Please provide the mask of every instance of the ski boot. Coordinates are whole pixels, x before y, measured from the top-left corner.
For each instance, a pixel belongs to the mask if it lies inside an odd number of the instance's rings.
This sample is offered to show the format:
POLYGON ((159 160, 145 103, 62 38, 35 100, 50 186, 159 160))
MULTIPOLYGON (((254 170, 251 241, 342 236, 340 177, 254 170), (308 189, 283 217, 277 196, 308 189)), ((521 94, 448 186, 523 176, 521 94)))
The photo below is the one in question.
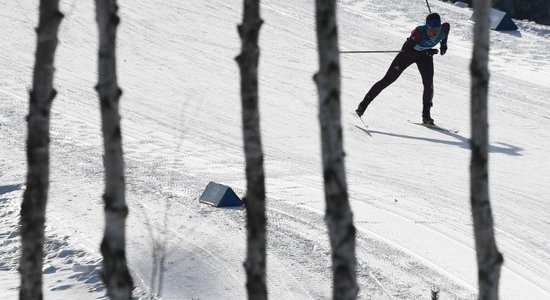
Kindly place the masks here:
POLYGON ((356 114, 360 117, 362 117, 362 115, 363 115, 366 108, 361 106, 360 104, 356 110, 355 109, 356 114))
POLYGON ((430 112, 430 108, 428 106, 426 109, 426 106, 423 110, 422 115, 422 123, 425 125, 431 125, 431 126, 435 125, 434 121, 435 120, 431 118, 430 112))
POLYGON ((373 100, 366 95, 362 102, 358 105, 358 107, 355 111, 358 116, 361 117, 363 117, 362 116, 370 103, 373 100))

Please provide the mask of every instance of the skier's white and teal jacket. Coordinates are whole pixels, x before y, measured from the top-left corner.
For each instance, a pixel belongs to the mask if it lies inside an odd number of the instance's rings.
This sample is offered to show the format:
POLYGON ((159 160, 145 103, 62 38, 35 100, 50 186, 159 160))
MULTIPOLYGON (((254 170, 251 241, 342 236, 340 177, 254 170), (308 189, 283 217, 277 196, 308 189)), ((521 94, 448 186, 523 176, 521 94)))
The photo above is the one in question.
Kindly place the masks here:
POLYGON ((411 32, 411 36, 407 40, 403 46, 403 51, 408 52, 412 50, 423 51, 434 48, 440 42, 442 46, 446 47, 447 40, 449 33, 450 27, 449 23, 443 23, 439 32, 438 35, 433 38, 430 38, 427 33, 427 25, 422 25, 417 27, 411 32))

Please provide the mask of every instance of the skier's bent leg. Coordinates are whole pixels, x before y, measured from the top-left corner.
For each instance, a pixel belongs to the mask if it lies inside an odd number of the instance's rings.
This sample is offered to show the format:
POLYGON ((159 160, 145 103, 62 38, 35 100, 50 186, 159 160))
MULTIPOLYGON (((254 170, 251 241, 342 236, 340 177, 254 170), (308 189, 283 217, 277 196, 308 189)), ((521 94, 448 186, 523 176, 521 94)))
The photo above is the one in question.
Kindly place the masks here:
POLYGON ((404 70, 413 63, 412 59, 406 56, 401 53, 399 53, 395 58, 388 69, 384 77, 379 81, 373 85, 360 104, 356 111, 358 115, 362 115, 370 103, 377 97, 379 93, 391 84, 396 81, 404 70))

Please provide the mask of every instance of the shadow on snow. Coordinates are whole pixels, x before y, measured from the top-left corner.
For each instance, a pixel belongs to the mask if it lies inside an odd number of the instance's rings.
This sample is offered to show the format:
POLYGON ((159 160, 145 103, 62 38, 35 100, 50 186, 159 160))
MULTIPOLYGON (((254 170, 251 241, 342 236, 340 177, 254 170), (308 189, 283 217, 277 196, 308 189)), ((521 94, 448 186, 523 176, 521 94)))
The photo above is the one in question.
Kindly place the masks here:
MULTIPOLYGON (((355 127, 361 130, 372 137, 371 133, 372 134, 378 134, 402 138, 415 140, 419 140, 448 145, 457 146, 464 149, 470 149, 470 140, 456 133, 436 130, 435 131, 448 136, 453 137, 457 141, 452 141, 437 139, 422 137, 391 133, 373 130, 368 130, 356 125, 355 127)), ((488 150, 491 153, 499 153, 514 156, 523 156, 520 152, 524 150, 522 148, 507 144, 503 143, 497 143, 502 146, 489 145, 488 150)))

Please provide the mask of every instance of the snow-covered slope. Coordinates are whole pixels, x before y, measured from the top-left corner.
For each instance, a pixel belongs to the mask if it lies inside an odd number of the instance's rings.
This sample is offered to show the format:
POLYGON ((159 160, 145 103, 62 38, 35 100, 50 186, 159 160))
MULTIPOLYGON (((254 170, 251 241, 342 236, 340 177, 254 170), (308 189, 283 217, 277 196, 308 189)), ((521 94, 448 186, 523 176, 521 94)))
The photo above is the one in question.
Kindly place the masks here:
MULTIPOLYGON (((241 48, 235 25, 241 22, 242 1, 119 1, 121 21, 118 33, 119 82, 124 93, 120 103, 127 178, 128 224, 128 258, 137 287, 136 296, 145 298, 151 287, 153 244, 167 238, 169 253, 161 292, 164 299, 245 299, 243 263, 245 252, 244 210, 211 208, 197 201, 209 180, 229 185, 241 196, 245 188, 238 67, 234 60, 241 48)), ((472 35, 471 10, 436 1, 430 4, 451 26, 448 55, 435 57, 435 90, 433 116, 440 125, 460 129, 457 134, 432 131, 407 121, 420 119, 422 83, 414 65, 374 101, 364 117, 370 126, 368 133, 352 112, 371 85, 383 76, 394 54, 357 54, 341 56, 343 122, 348 186, 357 228, 358 277, 361 299, 426 299, 433 284, 441 288, 441 299, 475 299, 477 277, 469 202, 469 68, 472 35)), ((265 22, 260 31, 260 104, 268 198, 268 286, 271 299, 329 299, 331 294, 330 249, 323 217, 324 203, 321 170, 317 91, 311 76, 318 70, 314 24, 314 1, 262 0, 262 17, 265 22)), ((547 151, 549 145, 550 105, 546 101, 550 92, 550 28, 519 20, 520 33, 492 32, 490 104, 490 189, 498 245, 505 258, 501 281, 501 299, 550 299, 550 205, 548 201, 550 170, 547 151)), ((47 219, 47 250, 44 291, 46 299, 78 299, 103 298, 105 293, 99 277, 100 262, 99 247, 103 225, 101 143, 98 100, 95 92, 97 32, 92 1, 65 0, 60 3, 66 16, 61 25, 55 79, 58 94, 52 107, 51 180, 47 219)), ((38 3, 6 0, 0 4, 0 114, 0 298, 17 299, 18 212, 25 180, 25 118, 32 71, 38 3)), ((408 33, 423 20, 427 12, 424 1, 399 1, 347 0, 338 2, 339 33, 341 50, 399 50, 408 33)))

